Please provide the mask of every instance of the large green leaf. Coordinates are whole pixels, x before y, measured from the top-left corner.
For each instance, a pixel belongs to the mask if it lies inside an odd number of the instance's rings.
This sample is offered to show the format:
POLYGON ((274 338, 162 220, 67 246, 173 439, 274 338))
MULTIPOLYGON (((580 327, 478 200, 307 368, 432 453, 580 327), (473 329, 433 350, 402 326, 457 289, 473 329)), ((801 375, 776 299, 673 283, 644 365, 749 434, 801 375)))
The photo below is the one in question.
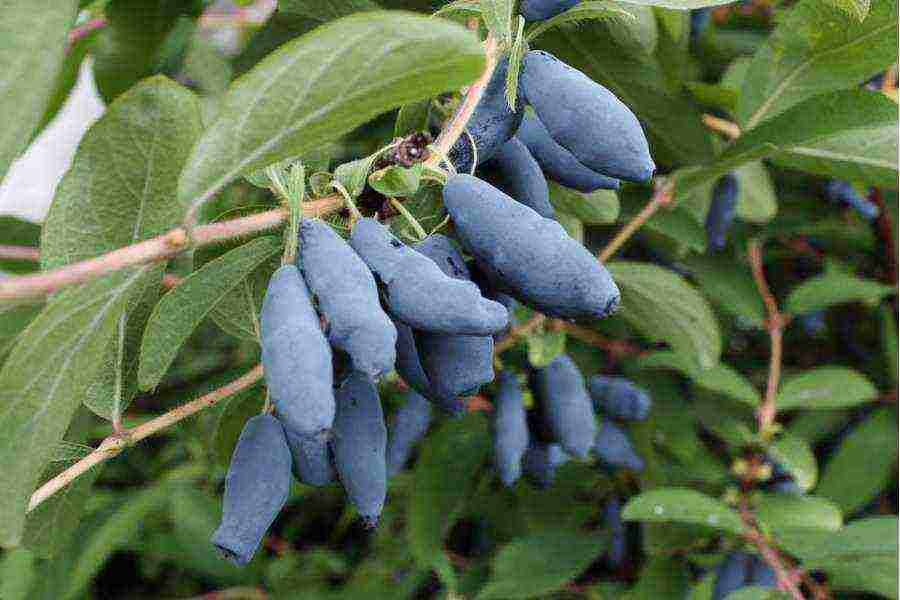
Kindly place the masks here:
POLYGON ((849 368, 834 366, 823 366, 785 379, 776 398, 777 410, 789 410, 798 408, 817 409, 827 409, 853 406, 873 400, 877 395, 877 390, 869 380, 859 372, 849 368))
POLYGON ((803 439, 790 433, 784 433, 771 445, 768 451, 769 456, 783 469, 792 476, 799 487, 804 491, 808 491, 814 487, 817 479, 818 469, 816 458, 809 446, 803 439))
POLYGON ((683 169, 676 174, 676 184, 680 192, 686 192, 698 186, 722 176, 748 162, 811 144, 829 144, 832 140, 843 139, 849 136, 864 136, 892 127, 896 130, 898 123, 897 105, 882 93, 864 90, 846 90, 812 97, 747 131, 728 147, 710 166, 683 169))
POLYGON ((669 368, 677 371, 690 379, 699 386, 735 399, 754 407, 758 406, 760 401, 760 394, 747 379, 727 364, 719 363, 705 369, 699 368, 696 363, 687 356, 670 351, 656 351, 640 358, 638 364, 644 368, 669 368))
POLYGON ((204 318, 223 298, 232 293, 260 265, 279 252, 281 248, 280 238, 272 236, 266 236, 254 240, 206 264, 168 292, 155 307, 148 321, 141 345, 138 378, 141 389, 153 389, 165 374, 183 344, 204 318))
POLYGON ((742 533, 743 525, 739 514, 722 502, 694 490, 683 488, 660 488, 639 494, 631 499, 622 511, 622 519, 651 522, 666 522, 670 521, 701 525, 734 533, 742 533))
POLYGON ((616 29, 638 26, 635 19, 616 19, 609 22, 595 20, 581 24, 576 30, 556 30, 545 33, 535 41, 536 45, 550 52, 608 88, 632 110, 641 121, 650 140, 654 160, 661 164, 674 165, 707 161, 712 155, 712 146, 708 132, 702 124, 699 111, 683 92, 672 88, 662 68, 653 55, 622 47, 620 40, 625 33, 616 29))
POLYGON ((721 352, 721 340, 717 321, 711 309, 703 297, 681 277, 673 272, 655 265, 624 261, 609 262, 608 267, 622 294, 621 313, 625 320, 644 335, 653 340, 665 340, 675 352, 688 357, 701 368, 709 368, 717 363, 721 352))
POLYGON ((762 494, 756 500, 756 507, 755 514, 758 520, 775 531, 782 531, 788 529, 814 529, 830 531, 838 531, 843 525, 841 510, 834 504, 826 499, 814 496, 791 494, 762 494))
POLYGON ((862 23, 820 0, 802 0, 788 11, 771 37, 757 52, 744 80, 738 104, 737 116, 740 123, 750 129, 815 95, 845 89, 866 80, 897 60, 897 0, 875 0, 870 14, 862 23))
POLYGON ((60 440, 100 365, 133 289, 145 275, 149 266, 120 272, 59 293, 22 334, 0 373, 0 461, 0 546, 16 545, 21 538, 28 500, 56 444, 60 440))
POLYGON ((759 161, 755 161, 744 164, 735 171, 739 182, 739 192, 736 210, 736 215, 742 220, 752 222, 765 222, 770 220, 776 215, 778 208, 775 189, 765 165, 759 161))
POLYGON ((545 533, 515 540, 501 549, 493 562, 492 577, 477 598, 481 599, 500 598, 504 599, 546 597, 549 593, 560 588, 584 571, 603 550, 607 540, 604 535, 572 533, 545 533))
POLYGON ((278 0, 278 11, 281 15, 308 19, 323 23, 363 11, 378 10, 378 5, 370 0, 278 0))
POLYGON ((710 301, 729 313, 743 319, 752 326, 762 328, 765 317, 765 308, 753 282, 752 275, 746 265, 728 257, 693 254, 680 259, 688 268, 702 290, 710 301))
POLYGON ((849 513, 865 505, 885 487, 892 476, 896 475, 898 438, 896 412, 882 407, 848 433, 826 465, 816 493, 832 500, 849 513))
POLYGON ((424 448, 416 464, 411 488, 417 491, 409 496, 407 538, 412 554, 421 565, 445 570, 449 564, 447 557, 443 554, 443 541, 450 528, 459 516, 460 509, 473 490, 480 466, 487 460, 490 447, 486 421, 480 416, 470 416, 464 419, 447 421, 424 448))
POLYGON ((566 213, 589 225, 594 224, 609 224, 615 222, 619 214, 619 200, 617 194, 611 190, 598 190, 588 195, 552 182, 548 182, 549 184, 551 202, 556 209, 566 213))
POLYGON ((484 55, 474 35, 452 22, 400 13, 372 12, 347 17, 328 24, 279 48, 229 88, 215 122, 202 136, 179 183, 179 197, 185 202, 205 202, 233 179, 277 161, 309 151, 388 110, 469 83, 483 71, 484 55))
MULTIPOLYGON (((117 99, 85 135, 73 160, 72 166, 58 187, 42 233, 41 261, 44 268, 52 268, 93 257, 163 233, 180 223, 183 211, 176 199, 177 179, 201 130, 200 110, 196 95, 160 75, 144 81, 117 99)), ((86 404, 100 416, 113 419, 124 410, 137 392, 136 375, 140 339, 151 310, 159 296, 162 266, 147 271, 125 314, 120 316, 115 343, 108 348, 98 378, 89 388, 86 404)))
POLYGON ((832 272, 805 280, 790 292, 785 307, 788 312, 795 314, 808 313, 828 308, 835 305, 859 301, 877 302, 881 298, 894 292, 894 287, 876 281, 858 278, 852 275, 836 272, 832 272))
POLYGON ((3 124, 0 128, 0 182, 3 179, 11 163, 26 147, 47 106, 63 62, 68 31, 75 18, 78 2, 74 0, 0 0, 0 94, 0 112, 3 116, 3 124))

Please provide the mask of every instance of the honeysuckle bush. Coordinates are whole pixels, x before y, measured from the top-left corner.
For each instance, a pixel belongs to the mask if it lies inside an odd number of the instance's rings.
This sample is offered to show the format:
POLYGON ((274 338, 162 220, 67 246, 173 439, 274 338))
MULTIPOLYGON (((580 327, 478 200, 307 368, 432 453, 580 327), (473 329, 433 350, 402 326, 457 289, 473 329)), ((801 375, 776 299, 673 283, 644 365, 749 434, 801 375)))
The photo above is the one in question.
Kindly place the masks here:
MULTIPOLYGON (((246 5, 222 14, 206 0, 0 0, 0 179, 61 108, 87 59, 107 111, 86 133, 42 223, 0 217, 0 598, 351 598, 722 598, 832 598, 897 597, 897 205, 897 4, 895 0, 712 1, 654 0, 582 2, 544 21, 525 22, 514 0, 282 0, 263 24, 246 5), (525 479, 505 488, 492 466, 492 414, 499 387, 492 383, 464 401, 469 414, 454 418, 436 410, 406 469, 391 476, 380 523, 371 531, 336 483, 319 488, 292 482, 287 501, 251 562, 241 568, 223 560, 209 540, 219 521, 224 476, 242 427, 270 406, 260 366, 260 307, 271 274, 295 253, 299 219, 320 216, 344 236, 358 218, 376 216, 407 244, 434 232, 454 236, 440 193, 453 168, 449 159, 496 64, 507 60, 506 100, 516 107, 522 59, 530 49, 547 51, 613 92, 640 120, 657 170, 653 181, 586 193, 549 182, 553 213, 569 234, 602 260, 622 293, 619 310, 609 318, 575 322, 546 318, 522 305, 510 313, 515 324, 495 343, 495 367, 525 375, 566 354, 591 381, 641 390, 653 401, 645 420, 614 424, 639 457, 617 470, 596 457, 567 460, 544 489, 525 479), (214 29, 226 25, 238 39, 235 49, 218 46, 214 29), (723 180, 735 198, 723 205, 723 180)), ((408 386, 393 372, 378 383, 389 432, 408 386)))

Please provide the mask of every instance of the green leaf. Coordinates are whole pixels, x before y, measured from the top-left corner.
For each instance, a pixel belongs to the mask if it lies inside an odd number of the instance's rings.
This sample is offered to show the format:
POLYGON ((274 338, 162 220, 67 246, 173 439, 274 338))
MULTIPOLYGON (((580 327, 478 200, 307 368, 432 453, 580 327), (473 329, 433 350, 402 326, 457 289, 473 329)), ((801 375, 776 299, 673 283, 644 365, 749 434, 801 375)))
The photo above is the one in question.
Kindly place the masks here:
POLYGON ((142 79, 162 71, 167 38, 179 22, 179 17, 189 12, 189 3, 182 0, 110 0, 105 7, 106 22, 95 43, 93 72, 98 91, 106 102, 111 102, 142 79))
POLYGON ((286 16, 305 18, 323 23, 350 15, 356 12, 378 10, 378 5, 370 0, 278 0, 278 12, 286 16))
POLYGON ((589 194, 582 193, 548 180, 551 202, 555 209, 566 213, 574 217, 583 223, 589 225, 614 223, 619 218, 619 197, 613 190, 598 190, 589 194))
POLYGON ((0 90, 0 112, 3 116, 4 123, 0 130, 0 181, 2 181, 11 163, 27 146, 46 109, 63 63, 68 31, 75 19, 78 4, 76 0, 5 0, 1 7, 3 16, 0 20, 0 70, 3 80, 0 90))
POLYGON ((527 350, 529 363, 532 367, 539 368, 545 367, 557 357, 565 351, 566 341, 566 333, 563 331, 545 331, 532 334, 527 337, 527 350))
MULTIPOLYGON (((702 220, 697 218, 687 207, 677 206, 675 208, 657 211, 642 227, 644 230, 664 236, 682 248, 688 249, 698 253, 706 252, 707 235, 702 220)), ((643 206, 632 201, 631 195, 620 191, 619 195, 622 202, 622 207, 619 217, 619 222, 627 222, 636 216, 643 206)))
POLYGON ((898 584, 897 555, 890 557, 859 558, 849 563, 841 560, 821 561, 815 564, 815 569, 823 571, 827 574, 829 587, 838 590, 849 590, 867 592, 893 599, 898 598, 898 584))
POLYGON ((709 166, 684 169, 676 173, 675 180, 679 193, 686 192, 700 185, 716 179, 748 162, 812 143, 823 144, 850 136, 867 136, 886 127, 897 128, 898 118, 897 105, 882 93, 855 89, 814 96, 747 131, 733 143, 709 166))
POLYGON ((768 455, 793 477, 798 486, 805 491, 811 490, 816 484, 818 468, 815 456, 807 443, 801 437, 788 433, 784 433, 768 448, 768 455))
POLYGON ((739 182, 739 193, 736 211, 737 216, 744 221, 756 223, 763 223, 769 221, 776 215, 778 208, 775 189, 767 170, 763 163, 758 161, 754 161, 744 164, 735 171, 739 182))
MULTIPOLYGON (((5 215, 0 217, 0 238, 6 244, 36 248, 39 245, 41 226, 35 223, 13 216, 5 215)), ((2 258, 0 262, 0 277, 5 273, 26 273, 36 271, 39 265, 34 260, 18 260, 2 258)))
POLYGON ((258 343, 260 338, 259 329, 259 317, 264 296, 271 276, 281 264, 281 258, 279 253, 273 253, 270 258, 259 265, 236 286, 231 292, 225 296, 215 305, 210 314, 211 319, 227 333, 237 338, 258 343))
POLYGON ((740 515, 725 504, 704 494, 690 489, 674 488, 661 488, 642 493, 632 498, 623 510, 622 518, 630 521, 665 522, 671 521, 701 525, 738 534, 744 530, 740 515))
POLYGON ((121 499, 84 522, 79 530, 79 551, 68 573, 66 591, 60 600, 67 600, 81 596, 83 590, 100 570, 114 552, 132 539, 138 534, 141 524, 150 511, 163 505, 169 492, 167 485, 157 485, 146 489, 126 495, 121 499))
POLYGON ((748 586, 737 590, 727 595, 724 600, 790 600, 791 596, 786 592, 771 588, 772 587, 748 586))
POLYGON ((745 319, 752 326, 762 328, 765 317, 765 308, 753 282, 751 273, 744 264, 730 258, 696 254, 692 254, 681 259, 691 272, 701 289, 710 300, 732 315, 745 319))
POLYGON ((517 110, 518 103, 519 77, 525 52, 527 51, 527 44, 524 33, 525 21, 521 15, 517 17, 513 28, 515 32, 511 45, 505 85, 505 94, 508 107, 513 111, 517 110))
POLYGON ((416 493, 410 494, 407 517, 407 538, 411 552, 422 567, 449 565, 448 560, 443 553, 443 539, 459 516, 464 503, 474 489, 479 467, 488 457, 490 450, 490 441, 486 422, 481 416, 473 415, 463 419, 446 421, 425 446, 416 464, 410 489, 415 489, 416 493))
POLYGON ((475 36, 452 22, 400 13, 381 12, 360 14, 337 20, 282 46, 229 87, 216 120, 199 141, 179 183, 179 197, 186 203, 200 204, 208 200, 233 179, 277 161, 314 149, 388 110, 456 88, 476 79, 484 67, 484 56, 475 36))
POLYGON ((865 376, 853 369, 836 366, 823 366, 785 379, 776 398, 776 405, 779 411, 801 408, 812 409, 829 409, 853 406, 871 401, 877 397, 878 391, 865 376))
MULTIPOLYGON (((891 382, 896 386, 900 377, 898 371, 900 362, 898 348, 898 326, 892 310, 889 306, 883 305, 878 310, 882 327, 882 346, 889 377, 891 382)), ((0 349, 0 354, 2 354, 2 349, 0 349)))
POLYGON ((640 358, 637 364, 642 368, 670 368, 679 372, 701 387, 738 400, 752 407, 758 406, 760 402, 760 395, 750 382, 737 371, 727 364, 719 363, 705 369, 699 368, 690 358, 671 351, 656 351, 640 358))
POLYGON ((512 18, 517 3, 513 0, 480 0, 480 5, 482 16, 486 26, 496 39, 507 45, 511 45, 512 41, 512 18))
POLYGON ((0 307, 0 361, 15 343, 18 336, 41 311, 44 307, 41 305, 27 305, 23 306, 10 306, 0 307))
POLYGON ((401 197, 407 197, 415 195, 419 188, 424 166, 419 163, 408 168, 397 165, 391 165, 372 173, 368 179, 370 186, 376 191, 386 196, 401 197))
POLYGON ((896 413, 888 408, 881 408, 874 412, 865 420, 848 433, 825 467, 816 493, 832 500, 849 514, 864 506, 881 492, 896 473, 898 438, 896 413))
POLYGON ((721 340, 717 321, 711 309, 702 296, 680 276, 664 268, 648 264, 624 261, 615 261, 607 265, 622 294, 621 314, 627 322, 651 340, 665 340, 675 352, 689 357, 702 368, 709 368, 717 364, 721 351, 721 340))
MULTIPOLYGON (((622 47, 623 32, 617 29, 639 26, 636 19, 617 19, 613 21, 589 21, 574 29, 548 31, 535 41, 536 45, 583 72, 592 79, 604 85, 632 110, 640 120, 650 140, 656 163, 668 165, 689 164, 708 161, 713 153, 710 135, 702 123, 698 109, 683 91, 672 87, 663 69, 654 56, 622 47)), ((636 35, 629 38, 640 38, 636 35)))
POLYGON ((803 314, 829 308, 836 305, 860 301, 870 303, 876 302, 882 298, 895 292, 893 287, 876 281, 861 279, 851 275, 835 272, 831 272, 805 280, 798 286, 793 289, 787 299, 785 309, 792 314, 803 314))
POLYGON ((98 369, 110 341, 115 334, 117 321, 125 309, 132 291, 149 267, 125 270, 59 293, 21 335, 0 373, 0 441, 0 546, 17 545, 22 535, 27 503, 52 453, 55 444, 60 440, 98 369))
POLYGON ((643 568, 640 578, 636 585, 625 594, 609 597, 622 598, 627 598, 627 600, 684 600, 690 580, 687 571, 678 559, 670 557, 652 557, 643 568))
POLYGON ((702 8, 722 5, 731 3, 730 0, 619 0, 625 3, 649 6, 657 6, 667 8, 684 10, 702 8))
POLYGON ((265 392, 260 382, 229 397, 217 415, 211 438, 211 448, 217 463, 226 468, 229 464, 239 436, 247 420, 259 414, 264 406, 265 392))
POLYGON ((428 122, 431 106, 431 98, 405 104, 400 108, 395 125, 394 132, 394 137, 404 137, 413 133, 418 132, 426 131, 428 126, 428 122))
POLYGON ((865 20, 870 10, 870 0, 825 0, 861 22, 865 20))
MULTIPOLYGON (((589 1, 581 2, 570 9, 549 19, 535 23, 527 30, 526 41, 530 42, 549 30, 572 24, 579 24, 591 19, 598 20, 619 18, 630 19, 636 19, 631 11, 638 12, 642 9, 638 7, 620 7, 609 1, 603 0, 599 1, 589 1)), ((639 36, 631 36, 627 29, 623 29, 622 38, 629 40, 639 38, 639 36)), ((645 27, 644 31, 655 30, 655 24, 651 22, 651 27, 645 27)), ((647 45, 647 49, 652 51, 652 46, 647 45)))
POLYGON ((755 55, 743 83, 737 114, 738 122, 749 129, 816 95, 845 89, 866 80, 897 60, 897 42, 896 33, 898 21, 896 0, 878 0, 869 15, 862 23, 819 0, 802 0, 788 10, 776 30, 755 55))
POLYGON ((758 519, 773 531, 782 531, 788 529, 815 529, 829 531, 837 531, 841 529, 843 522, 841 511, 836 505, 826 499, 814 496, 774 493, 776 494, 760 494, 756 501, 755 514, 758 519))
MULTIPOLYGON (((58 187, 42 233, 41 261, 44 268, 53 268, 90 258, 162 234, 180 223, 183 210, 175 200, 177 179, 201 130, 200 109, 196 96, 185 88, 159 75, 144 81, 117 99, 85 135, 73 160, 72 166, 58 187)), ((108 349, 97 378, 90 387, 85 403, 103 418, 114 418, 124 410, 137 392, 137 367, 141 336, 153 306, 160 296, 162 265, 147 270, 145 278, 139 283, 125 314, 121 315, 115 341, 108 349)))
POLYGON ((503 547, 494 559, 492 565, 492 577, 477 598, 503 598, 507 599, 545 597, 579 575, 602 553, 607 542, 605 535, 573 533, 544 533, 518 539, 503 547))
POLYGON ((148 321, 141 346, 138 379, 141 388, 147 390, 154 388, 165 374, 183 344, 204 318, 220 300, 235 292, 236 287, 257 267, 281 250, 280 239, 271 235, 254 240, 206 264, 168 292, 155 307, 148 321))

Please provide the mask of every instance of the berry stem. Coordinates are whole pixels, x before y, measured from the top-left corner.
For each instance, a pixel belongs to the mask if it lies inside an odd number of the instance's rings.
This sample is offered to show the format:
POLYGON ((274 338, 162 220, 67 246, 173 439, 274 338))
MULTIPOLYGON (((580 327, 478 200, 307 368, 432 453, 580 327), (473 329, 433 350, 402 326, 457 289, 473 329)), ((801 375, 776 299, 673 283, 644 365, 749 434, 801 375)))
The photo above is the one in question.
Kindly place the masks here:
POLYGON ((250 387, 263 377, 262 365, 258 365, 239 378, 201 397, 173 409, 138 426, 115 433, 105 438, 95 450, 47 482, 33 493, 28 506, 29 512, 95 466, 121 453, 126 447, 153 435, 241 391, 250 387))
POLYGON ((601 251, 598 256, 598 261, 606 263, 619 248, 642 226, 656 213, 659 208, 670 203, 674 194, 674 186, 670 183, 658 183, 650 202, 631 220, 619 232, 601 251))
POLYGON ((767 327, 770 335, 771 345, 769 371, 765 396, 763 401, 757 411, 758 426, 761 435, 766 436, 775 420, 776 414, 775 402, 780 379, 782 356, 782 332, 785 320, 779 309, 778 304, 770 289, 765 277, 761 248, 758 240, 751 240, 748 244, 748 257, 757 289, 764 302, 767 312, 767 327))

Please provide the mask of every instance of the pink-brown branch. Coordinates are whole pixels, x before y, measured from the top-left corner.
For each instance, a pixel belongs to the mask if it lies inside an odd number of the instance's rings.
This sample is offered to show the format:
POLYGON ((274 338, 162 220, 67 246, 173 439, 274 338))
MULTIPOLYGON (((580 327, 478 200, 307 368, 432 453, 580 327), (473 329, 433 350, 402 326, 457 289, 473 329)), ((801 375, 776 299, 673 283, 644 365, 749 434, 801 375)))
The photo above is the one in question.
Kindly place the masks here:
POLYGON ((782 356, 784 318, 779 309, 777 301, 771 291, 765 277, 761 248, 759 242, 752 239, 748 244, 748 257, 757 289, 763 300, 767 313, 767 326, 771 343, 769 370, 765 395, 764 399, 757 411, 757 415, 760 433, 764 435, 768 435, 777 413, 776 400, 780 379, 782 356))
POLYGON ((657 182, 652 198, 646 206, 614 236, 601 251, 598 256, 598 260, 604 263, 608 261, 623 244, 663 206, 667 205, 672 201, 674 194, 674 186, 668 182, 657 182))
POLYGON ((38 248, 26 246, 6 245, 0 245, 0 259, 11 260, 32 261, 37 262, 40 258, 40 253, 38 248))

